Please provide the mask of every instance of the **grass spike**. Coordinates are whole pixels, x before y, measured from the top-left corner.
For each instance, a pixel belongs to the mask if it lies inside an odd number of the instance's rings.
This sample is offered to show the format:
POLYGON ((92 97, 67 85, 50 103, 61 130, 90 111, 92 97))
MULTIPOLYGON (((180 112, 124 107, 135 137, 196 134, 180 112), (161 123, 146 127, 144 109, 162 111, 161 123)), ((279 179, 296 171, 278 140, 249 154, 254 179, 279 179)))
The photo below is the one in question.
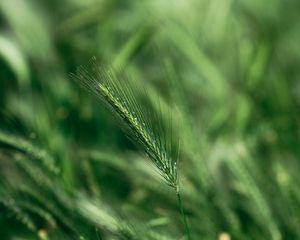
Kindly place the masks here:
POLYGON ((118 71, 110 67, 97 64, 96 58, 92 58, 89 64, 78 68, 75 74, 71 74, 77 83, 94 95, 99 100, 116 116, 124 130, 129 136, 131 140, 142 148, 158 169, 160 174, 166 181, 166 183, 176 190, 178 185, 178 175, 176 165, 178 154, 178 147, 176 142, 174 142, 174 135, 170 123, 165 123, 161 113, 155 110, 147 95, 146 90, 136 82, 130 80, 124 71, 118 71), (139 101, 138 96, 141 98, 142 103, 139 101))
POLYGON ((156 166, 161 176, 165 179, 166 183, 174 189, 176 193, 187 237, 191 239, 188 225, 184 211, 179 188, 177 164, 179 153, 178 141, 174 141, 174 133, 172 129, 172 115, 170 114, 169 122, 166 124, 163 118, 159 100, 158 112, 154 109, 146 90, 139 83, 130 81, 130 80, 124 71, 118 71, 108 66, 98 65, 95 57, 93 57, 88 65, 79 67, 75 74, 70 75, 79 85, 86 89, 91 93, 115 115, 123 127, 124 130, 129 136, 134 143, 142 147, 146 154, 156 166))

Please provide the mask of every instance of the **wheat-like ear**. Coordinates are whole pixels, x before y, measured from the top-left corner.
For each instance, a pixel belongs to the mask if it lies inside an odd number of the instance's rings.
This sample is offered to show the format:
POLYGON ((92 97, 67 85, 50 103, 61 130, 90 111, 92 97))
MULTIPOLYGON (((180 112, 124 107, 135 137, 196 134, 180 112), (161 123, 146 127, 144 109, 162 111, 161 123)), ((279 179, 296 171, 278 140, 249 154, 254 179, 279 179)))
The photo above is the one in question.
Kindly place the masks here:
POLYGON ((169 122, 164 121, 162 110, 157 111, 152 104, 145 88, 139 82, 134 82, 128 77, 124 71, 117 71, 109 66, 97 63, 96 58, 93 58, 88 65, 79 67, 75 73, 71 75, 74 80, 91 93, 113 113, 119 121, 124 130, 134 143, 142 147, 142 148, 156 166, 161 176, 165 179, 167 184, 173 188, 176 192, 181 213, 186 233, 189 240, 191 239, 190 233, 186 217, 184 212, 179 189, 178 178, 177 164, 179 153, 179 141, 174 137, 171 116, 169 118, 169 122))
POLYGON ((75 73, 71 75, 73 79, 92 94, 99 100, 116 116, 124 130, 133 142, 141 147, 157 167, 161 175, 171 187, 178 191, 178 182, 177 163, 179 150, 178 145, 178 141, 174 141, 174 136, 171 121, 165 122, 162 113, 156 110, 150 100, 144 87, 139 82, 134 82, 128 77, 124 71, 114 69, 110 66, 104 65, 97 62, 96 58, 92 58, 88 65, 79 67, 75 73))

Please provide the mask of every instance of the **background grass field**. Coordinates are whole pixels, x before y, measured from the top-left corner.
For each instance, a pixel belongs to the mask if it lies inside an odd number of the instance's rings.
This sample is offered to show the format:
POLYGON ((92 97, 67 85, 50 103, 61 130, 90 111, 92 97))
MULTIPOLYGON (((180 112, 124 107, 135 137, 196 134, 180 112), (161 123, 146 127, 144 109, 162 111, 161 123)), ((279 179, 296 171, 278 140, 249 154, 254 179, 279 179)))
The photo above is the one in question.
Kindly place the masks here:
POLYGON ((261 240, 300 239, 300 13, 300 0, 187 0, 166 1, 162 0, 69 0, 65 1, 11 0, 0 0, 0 239, 40 239, 44 240, 65 239, 186 239, 185 232, 176 197, 157 172, 155 166, 126 136, 110 113, 90 95, 79 87, 70 77, 79 65, 85 64, 94 56, 117 69, 121 67, 126 75, 143 85, 150 99, 159 106, 163 118, 172 112, 172 121, 180 140, 179 177, 184 208, 188 221, 192 239, 246 239, 261 240))

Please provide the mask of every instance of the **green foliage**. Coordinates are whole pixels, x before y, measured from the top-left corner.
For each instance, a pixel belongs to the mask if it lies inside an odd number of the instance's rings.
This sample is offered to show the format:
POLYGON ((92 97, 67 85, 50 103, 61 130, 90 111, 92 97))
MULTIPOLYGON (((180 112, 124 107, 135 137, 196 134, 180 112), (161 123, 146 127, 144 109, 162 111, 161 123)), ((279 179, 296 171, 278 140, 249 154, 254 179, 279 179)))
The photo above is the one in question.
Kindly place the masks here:
POLYGON ((161 1, 81 0, 56 1, 18 0, 0 0, 0 239, 40 239, 44 240, 67 239, 147 239, 151 240, 172 239, 187 239, 187 224, 192 239, 222 240, 227 239, 300 239, 299 221, 300 205, 299 149, 300 69, 300 32, 299 1, 259 0, 246 1, 216 0, 161 1), (111 111, 106 111, 85 92, 86 88, 111 111), (100 62, 111 64, 86 63, 95 55, 100 62), (70 77, 71 72, 76 81, 85 88, 80 88, 70 77), (186 224, 182 223, 182 212, 186 217, 186 224))

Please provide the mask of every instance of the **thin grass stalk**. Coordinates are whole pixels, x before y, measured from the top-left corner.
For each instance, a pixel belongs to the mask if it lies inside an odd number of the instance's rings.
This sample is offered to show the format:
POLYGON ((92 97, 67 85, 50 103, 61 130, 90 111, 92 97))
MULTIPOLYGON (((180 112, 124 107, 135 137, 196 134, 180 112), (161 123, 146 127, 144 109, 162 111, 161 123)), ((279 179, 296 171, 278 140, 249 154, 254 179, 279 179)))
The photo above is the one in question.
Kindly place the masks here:
POLYGON ((179 206, 181 215, 182 217, 183 224, 185 229, 186 237, 187 235, 188 240, 191 240, 191 236, 189 226, 187 220, 186 215, 183 208, 183 205, 180 192, 179 187, 176 190, 176 194, 178 201, 179 206))

